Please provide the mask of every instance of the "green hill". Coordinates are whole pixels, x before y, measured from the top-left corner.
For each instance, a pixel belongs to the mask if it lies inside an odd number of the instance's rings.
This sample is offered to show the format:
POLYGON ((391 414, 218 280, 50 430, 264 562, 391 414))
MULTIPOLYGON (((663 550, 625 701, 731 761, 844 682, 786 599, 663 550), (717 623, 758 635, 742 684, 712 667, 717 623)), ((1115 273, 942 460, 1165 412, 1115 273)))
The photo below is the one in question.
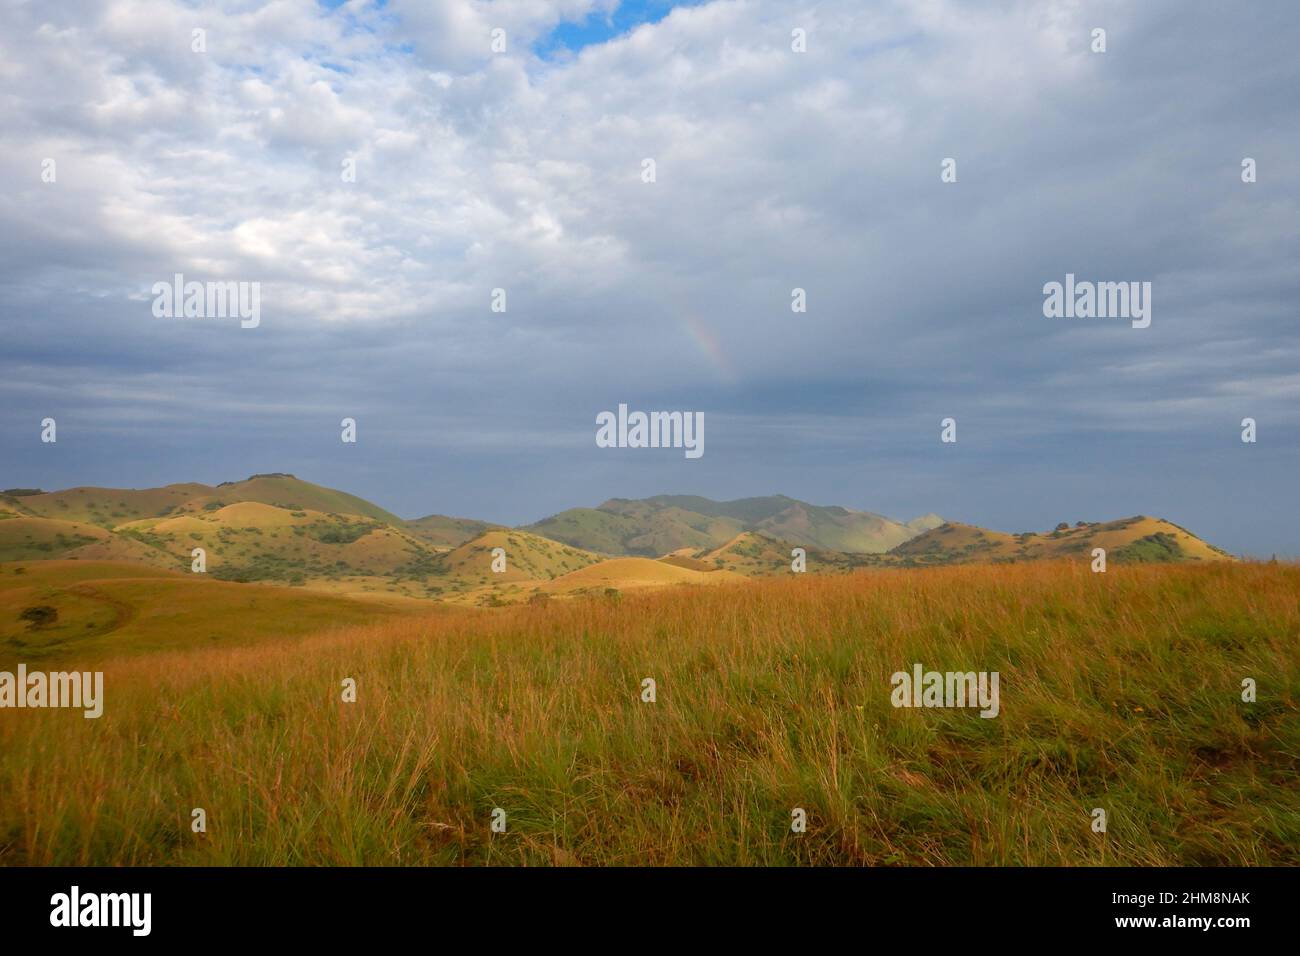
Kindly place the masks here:
POLYGON ((817 506, 781 495, 718 501, 699 496, 664 495, 641 499, 610 499, 595 509, 584 508, 570 509, 529 526, 528 530, 584 549, 617 555, 659 556, 684 549, 709 550, 723 546, 743 532, 751 531, 792 544, 849 554, 881 554, 943 522, 937 515, 927 515, 906 524, 877 514, 834 506, 817 506))
POLYGON ((398 526, 404 522, 399 517, 355 495, 305 482, 291 474, 277 474, 253 475, 245 481, 221 484, 215 489, 217 497, 238 501, 255 501, 290 510, 308 510, 330 513, 360 515, 398 526))
MULTIPOLYGON (((811 504, 781 495, 717 501, 701 496, 661 495, 643 499, 612 498, 598 507, 570 509, 521 529, 437 514, 407 521, 362 498, 278 472, 212 486, 188 482, 151 489, 75 488, 50 492, 14 487, 0 494, 0 562, 57 560, 126 562, 146 568, 190 573, 194 549, 203 549, 209 579, 298 585, 345 596, 385 594, 481 605, 526 600, 546 582, 610 560, 648 557, 696 574, 722 570, 750 577, 789 574, 792 548, 804 548, 809 573, 840 573, 862 568, 1073 558, 1088 559, 1093 547, 1102 547, 1115 563, 1230 560, 1229 556, 1172 523, 1144 517, 1059 527, 1051 532, 1011 534, 950 522, 930 513, 903 523, 872 512, 811 504), (493 547, 506 549, 507 572, 493 573, 489 565, 493 547)), ((623 579, 656 581, 671 573, 649 565, 632 575, 621 565, 578 576, 584 581, 617 572, 623 579)))
POLYGON ((275 473, 252 476, 242 481, 222 483, 214 487, 198 483, 175 484, 153 489, 126 489, 79 487, 52 492, 14 494, 22 488, 0 494, 0 507, 19 514, 90 524, 110 529, 132 521, 214 510, 238 502, 259 502, 288 510, 308 510, 326 513, 360 515, 394 525, 403 524, 397 516, 357 496, 306 482, 290 474, 275 473))
POLYGON ((908 565, 946 564, 979 562, 990 563, 1068 558, 1090 561, 1095 548, 1105 549, 1108 561, 1123 563, 1159 563, 1233 560, 1232 556, 1168 521, 1141 515, 1109 522, 1078 522, 1072 526, 1064 522, 1051 532, 1010 534, 958 523, 946 523, 904 543, 890 552, 889 558, 908 565))
POLYGON ((402 522, 401 526, 411 535, 432 546, 449 549, 454 548, 494 530, 503 530, 503 526, 477 520, 451 517, 435 514, 402 522))

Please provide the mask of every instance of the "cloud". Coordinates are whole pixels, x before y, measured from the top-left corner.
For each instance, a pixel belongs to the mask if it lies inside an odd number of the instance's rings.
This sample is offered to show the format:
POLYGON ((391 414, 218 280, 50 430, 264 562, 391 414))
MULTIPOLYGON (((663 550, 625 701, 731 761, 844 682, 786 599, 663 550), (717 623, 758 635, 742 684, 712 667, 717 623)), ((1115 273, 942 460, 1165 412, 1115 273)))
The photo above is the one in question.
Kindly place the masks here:
MULTIPOLYGON (((553 62, 531 52, 556 26, 610 13, 612 2, 350 2, 334 9, 299 0, 234 5, 119 2, 9 5, 0 15, 0 171, 9 187, 0 203, 0 289, 8 302, 4 439, 14 443, 56 386, 68 411, 140 421, 136 442, 166 446, 165 431, 258 407, 289 410, 282 434, 269 414, 251 424, 294 458, 294 429, 360 402, 395 434, 436 434, 468 456, 512 445, 535 463, 567 428, 581 442, 597 410, 653 396, 677 408, 704 401, 730 424, 733 440, 711 427, 710 451, 748 469, 775 434, 816 434, 806 465, 896 453, 902 464, 941 413, 977 424, 1010 470, 1029 456, 1044 467, 1034 436, 1061 440, 1047 465, 1073 475, 1068 435, 1173 433, 1192 443, 1251 412, 1279 435, 1296 435, 1297 133, 1293 117, 1295 19, 1281 3, 1232 12, 1209 3, 785 3, 727 0, 690 6, 553 62), (254 332, 153 319, 147 289, 174 274, 263 283, 263 324, 254 332), (1043 318, 1041 286, 1072 272, 1083 278, 1152 281, 1156 308, 1151 329, 1043 318), (163 365, 175 390, 133 387, 163 365), (1260 182, 1240 183, 1242 156, 1259 160, 1260 182), (1088 50, 1093 27, 1108 29, 1107 53, 1088 50), (957 159, 958 182, 939 182, 943 158, 957 159), (792 288, 806 289, 809 312, 790 312, 792 288), (507 290, 508 312, 488 310, 493 289, 507 290), (507 30, 507 53, 491 52, 493 28, 507 30), (807 53, 791 52, 793 28, 807 30, 807 53), (57 183, 40 181, 42 159, 57 161, 57 183), (206 53, 191 50, 193 29, 206 29, 206 53), (641 182, 645 158, 656 161, 657 181, 641 182)), ((960 490, 957 499, 1002 517, 1017 503, 960 490)), ((532 492, 534 502, 574 503, 560 481, 532 492)), ((836 469, 808 479, 835 500, 836 469)), ((451 491, 475 503, 471 477, 451 491)))

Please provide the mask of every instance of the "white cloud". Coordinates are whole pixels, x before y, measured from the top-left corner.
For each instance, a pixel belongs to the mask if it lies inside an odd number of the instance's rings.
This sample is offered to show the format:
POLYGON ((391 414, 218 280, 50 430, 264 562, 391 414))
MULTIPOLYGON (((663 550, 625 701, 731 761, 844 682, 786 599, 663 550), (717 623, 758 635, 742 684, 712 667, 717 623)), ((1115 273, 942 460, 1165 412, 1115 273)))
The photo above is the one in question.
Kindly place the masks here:
MULTIPOLYGON (((1295 88, 1294 17, 1264 30, 1231 12, 1158 3, 771 2, 726 0, 695 6, 559 61, 540 61, 530 50, 558 24, 613 9, 607 0, 348 3, 333 12, 309 0, 230 4, 121 0, 111 3, 9 4, 0 15, 1 283, 15 301, 44 303, 51 288, 109 299, 108 311, 50 308, 37 322, 102 346, 127 363, 156 353, 159 334, 139 291, 173 272, 265 282, 265 335, 349 335, 388 342, 383 377, 394 409, 417 407, 431 366, 448 382, 513 381, 529 411, 556 379, 605 407, 609 388, 673 393, 725 386, 743 415, 749 389, 901 384, 996 419, 1051 408, 1055 424, 1125 428, 1130 390, 1166 390, 1156 424, 1188 428, 1226 395, 1255 403, 1275 420, 1294 422, 1296 130, 1282 89, 1295 88), (1041 284, 1067 272, 1155 282, 1156 315, 1149 331, 1052 323, 1041 316, 1041 284), (1262 182, 1246 188, 1235 173, 1241 156, 1259 154, 1262 182), (509 53, 494 57, 487 45, 494 26, 508 30, 509 53), (1109 53, 1087 52, 1093 25, 1109 29, 1109 53), (809 314, 789 312, 792 287, 808 289, 809 314), (939 184, 939 161, 957 158, 959 182, 939 184), (494 287, 509 290, 509 313, 487 311, 494 287), (40 183, 41 158, 58 160, 58 185, 40 183), (808 53, 790 52, 790 29, 808 30, 808 53), (190 51, 192 28, 207 29, 207 53, 190 51), (658 182, 639 181, 645 157, 657 160, 658 182), (357 183, 341 180, 343 159, 356 159, 357 183)), ((199 355, 218 339, 195 335, 194 375, 211 374, 199 355)), ((249 368, 281 359, 247 345, 249 368)))

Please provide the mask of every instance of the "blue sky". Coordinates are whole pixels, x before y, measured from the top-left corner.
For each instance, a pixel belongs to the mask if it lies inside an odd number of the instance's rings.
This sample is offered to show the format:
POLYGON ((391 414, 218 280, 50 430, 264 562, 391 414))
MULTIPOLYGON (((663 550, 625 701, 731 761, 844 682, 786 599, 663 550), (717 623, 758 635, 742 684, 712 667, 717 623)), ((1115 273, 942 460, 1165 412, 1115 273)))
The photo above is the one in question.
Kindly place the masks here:
POLYGON ((632 31, 642 24, 658 22, 675 8, 698 5, 699 0, 691 2, 673 2, 669 0, 622 0, 612 12, 593 11, 579 21, 561 23, 534 44, 534 49, 543 59, 551 59, 560 51, 578 52, 587 46, 601 44, 632 31))
POLYGON ((436 512, 518 524, 611 498, 687 492, 725 498, 776 493, 908 518, 927 512, 1012 532, 1143 513, 1167 518, 1234 552, 1300 553, 1294 476, 1300 472, 1300 189, 1300 136, 1291 92, 1300 87, 1300 16, 1292 4, 948 2, 726 2, 618 7, 595 0, 399 0, 344 5, 106 0, 96 5, 9 5, 0 10, 0 56, 9 93, 0 106, 0 321, 0 488, 214 483, 277 470, 357 493, 407 517, 436 512), (618 407, 704 412, 707 451, 696 461, 676 451, 596 448, 596 415, 618 407), (1153 323, 1046 318, 1042 287, 1069 273, 1093 281, 1151 282, 1153 323), (196 281, 259 282, 262 323, 155 317, 151 287, 179 272, 196 281), (942 418, 957 418, 958 443, 939 443, 942 418), (342 418, 358 420, 358 443, 339 443, 342 418), (44 417, 58 420, 58 443, 38 441, 44 417), (1258 442, 1240 442, 1242 418, 1258 421, 1258 442), (790 311, 794 288, 806 290, 807 312, 790 311), (943 159, 956 158, 957 181, 941 181, 943 159), (1107 29, 1107 52, 1090 49, 1095 28, 1107 29), (508 51, 492 52, 492 30, 506 30, 508 51), (1244 157, 1257 161, 1257 181, 1242 182, 1244 157), (507 292, 506 312, 491 310, 494 289, 507 292))

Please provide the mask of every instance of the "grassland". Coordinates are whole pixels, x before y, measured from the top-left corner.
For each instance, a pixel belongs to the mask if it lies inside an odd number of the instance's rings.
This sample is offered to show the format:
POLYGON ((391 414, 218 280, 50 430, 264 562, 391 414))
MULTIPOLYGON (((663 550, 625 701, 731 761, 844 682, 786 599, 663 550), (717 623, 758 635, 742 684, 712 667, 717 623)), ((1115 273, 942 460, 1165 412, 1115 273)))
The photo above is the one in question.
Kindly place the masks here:
POLYGON ((1243 563, 1128 565, 1093 575, 1082 561, 794 576, 569 600, 341 628, 290 643, 154 653, 105 664, 106 710, 97 722, 68 711, 0 710, 0 863, 11 864, 1230 864, 1300 864, 1300 567, 1243 563), (917 662, 936 670, 998 670, 1002 713, 989 721, 968 710, 892 708, 889 677, 917 662), (357 703, 342 703, 339 685, 348 676, 357 681, 357 703), (208 811, 208 832, 190 832, 193 807, 208 811), (790 832, 794 807, 808 811, 807 833, 790 832), (488 829, 496 806, 509 814, 505 834, 488 829), (1092 809, 1107 810, 1108 832, 1092 832, 1092 809), (1258 682, 1258 701, 1242 702, 1242 679, 1258 682), (640 700, 645 677, 657 680, 657 702, 640 700))
POLYGON ((66 662, 98 662, 161 650, 245 646, 269 640, 279 643, 337 625, 372 622, 415 610, 428 614, 430 606, 389 595, 367 601, 282 587, 242 585, 191 574, 144 567, 128 563, 77 560, 0 564, 0 666, 8 667, 21 661, 33 667, 60 666, 66 662), (37 626, 22 616, 33 607, 53 610, 52 619, 37 626))

